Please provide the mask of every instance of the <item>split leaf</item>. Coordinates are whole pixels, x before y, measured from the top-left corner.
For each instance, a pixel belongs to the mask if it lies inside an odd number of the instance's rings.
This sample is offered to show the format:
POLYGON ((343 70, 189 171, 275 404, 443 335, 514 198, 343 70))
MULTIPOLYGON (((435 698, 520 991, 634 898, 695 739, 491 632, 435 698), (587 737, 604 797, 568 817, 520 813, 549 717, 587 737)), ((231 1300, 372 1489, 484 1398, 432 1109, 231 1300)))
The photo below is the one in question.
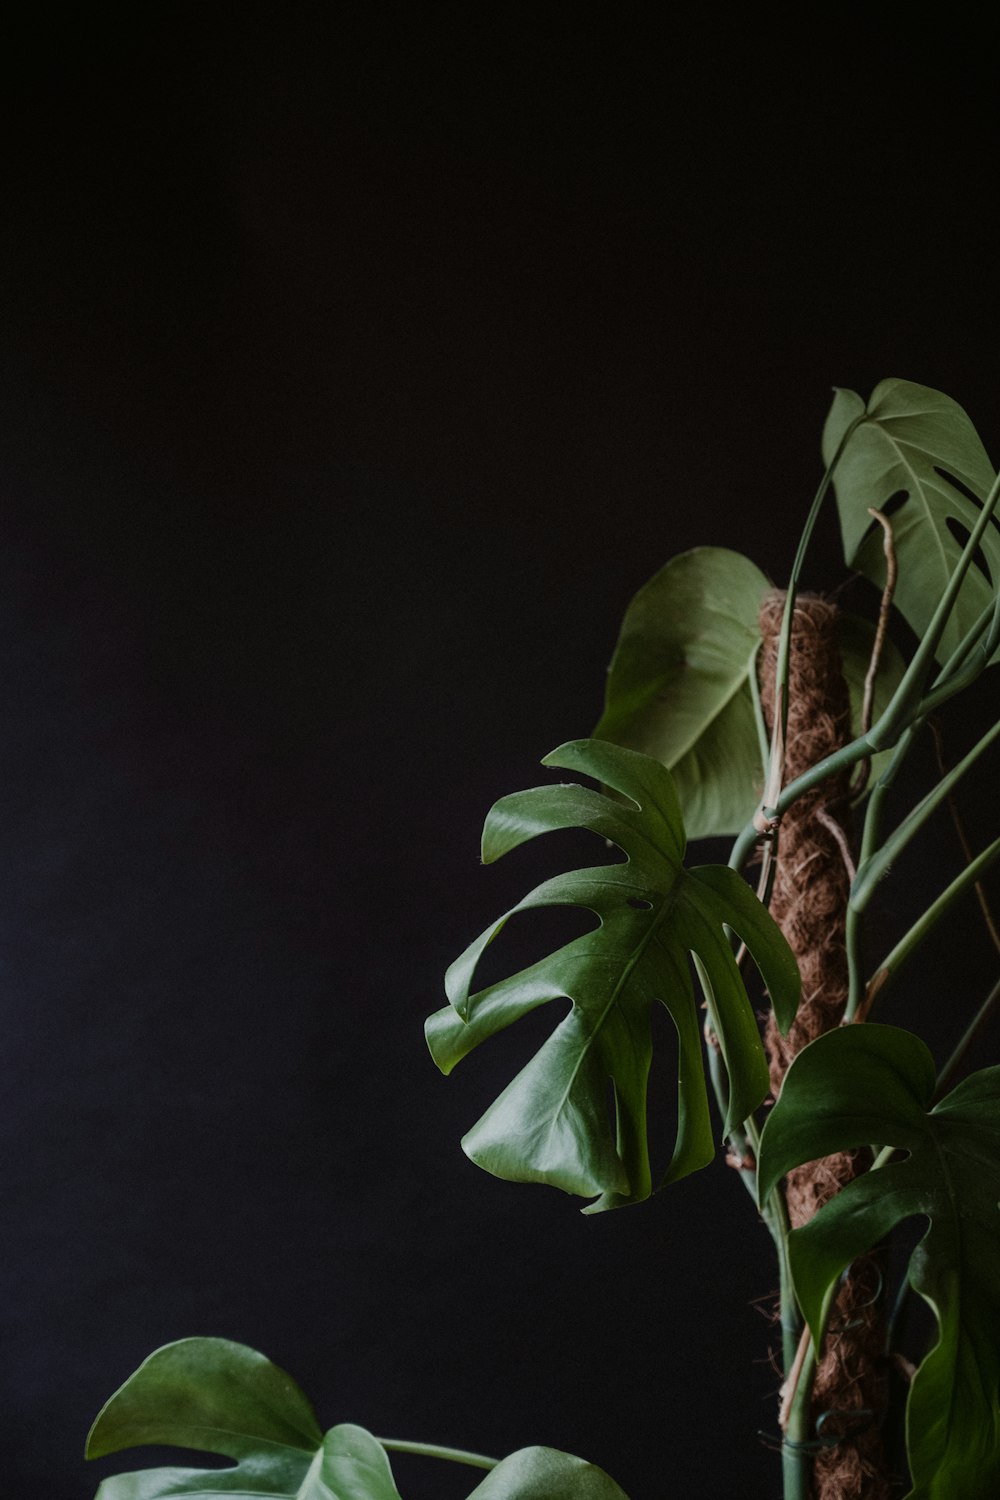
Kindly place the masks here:
POLYGON ((818 1038, 794 1060, 762 1136, 758 1179, 761 1202, 787 1171, 804 1162, 871 1143, 907 1151, 908 1157, 865 1174, 846 1185, 808 1224, 790 1234, 789 1255, 796 1292, 815 1339, 820 1336, 827 1307, 843 1270, 905 1219, 923 1215, 930 1224, 908 1263, 909 1282, 935 1314, 940 1335, 913 1379, 907 1407, 907 1438, 912 1487, 906 1500, 947 1500, 1000 1493, 1000 1352, 996 1339, 1000 1308, 1000 1067, 987 1068, 968 1078, 932 1109, 927 1109, 935 1089, 935 1065, 922 1040, 899 1028, 867 1024, 842 1028, 818 1038))
MULTIPOLYGON (((847 442, 834 476, 846 562, 881 589, 886 581, 881 530, 868 513, 869 506, 890 512, 898 568, 894 603, 919 637, 926 631, 996 475, 969 417, 958 404, 938 391, 893 378, 878 384, 867 406, 854 391, 837 390, 821 440, 824 459, 829 463, 849 426, 858 416, 864 417, 847 442)), ((937 651, 942 663, 971 628, 1000 587, 1000 527, 994 518, 987 527, 979 551, 986 574, 974 563, 967 572, 937 651)))
POLYGON ((702 1060, 701 1027, 688 958, 695 954, 706 977, 705 1000, 730 1083, 726 1133, 749 1116, 767 1093, 768 1073, 755 1015, 733 957, 727 926, 744 939, 767 984, 779 1024, 787 1030, 798 1003, 799 979, 794 957, 772 918, 736 871, 718 865, 684 869, 685 834, 671 775, 658 761, 607 742, 586 739, 563 745, 542 763, 584 772, 612 790, 610 794, 573 784, 541 787, 502 798, 486 818, 482 858, 488 863, 546 830, 586 828, 620 848, 626 860, 573 872, 544 882, 483 933, 449 969, 445 985, 451 1004, 429 1018, 426 1035, 434 1060, 445 1073, 480 1043, 546 1002, 565 997, 572 1007, 532 1059, 463 1139, 470 1159, 502 1179, 546 1182, 581 1196, 600 1195, 588 1212, 639 1201, 652 1191, 646 1120, 647 1084, 652 1055, 651 1010, 658 1001, 669 1011, 678 1033, 678 1125, 674 1153, 662 1182, 670 1182, 706 1164, 715 1153, 702 1060), (514 912, 552 905, 578 905, 598 915, 599 925, 516 975, 475 993, 471 987, 480 958, 514 912), (615 1129, 608 1106, 609 1080, 614 1092, 615 1129))

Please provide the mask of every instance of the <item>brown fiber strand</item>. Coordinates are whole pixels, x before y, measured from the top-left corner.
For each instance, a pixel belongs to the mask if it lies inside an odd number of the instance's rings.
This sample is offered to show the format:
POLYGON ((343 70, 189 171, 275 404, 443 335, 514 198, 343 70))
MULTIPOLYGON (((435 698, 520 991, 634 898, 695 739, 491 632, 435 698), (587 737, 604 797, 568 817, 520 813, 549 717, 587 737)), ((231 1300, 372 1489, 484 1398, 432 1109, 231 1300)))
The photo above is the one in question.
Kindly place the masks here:
MULTIPOLYGON (((850 880, 833 821, 849 840, 849 777, 841 774, 803 796, 785 814, 778 831, 776 871, 770 908, 796 955, 802 975, 802 1003, 789 1035, 782 1038, 770 1016, 765 1036, 775 1097, 791 1060, 810 1040, 840 1024, 848 993, 845 917, 850 880)), ((878 1258, 872 1255, 855 1262, 836 1299, 814 1383, 813 1414, 821 1440, 841 1440, 816 1452, 813 1489, 817 1500, 886 1500, 890 1493, 878 1420, 884 1403, 882 1360, 884 1329, 878 1258)), ((784 784, 790 781, 851 739, 850 708, 837 639, 837 606, 814 595, 799 595, 795 603, 791 638, 784 784)), ((793 1228, 805 1223, 862 1167, 864 1153, 850 1151, 795 1169, 786 1180, 789 1214, 793 1228)), ((759 618, 764 642, 759 669, 762 702, 769 727, 773 721, 775 674, 785 595, 777 590, 764 599, 759 618)))

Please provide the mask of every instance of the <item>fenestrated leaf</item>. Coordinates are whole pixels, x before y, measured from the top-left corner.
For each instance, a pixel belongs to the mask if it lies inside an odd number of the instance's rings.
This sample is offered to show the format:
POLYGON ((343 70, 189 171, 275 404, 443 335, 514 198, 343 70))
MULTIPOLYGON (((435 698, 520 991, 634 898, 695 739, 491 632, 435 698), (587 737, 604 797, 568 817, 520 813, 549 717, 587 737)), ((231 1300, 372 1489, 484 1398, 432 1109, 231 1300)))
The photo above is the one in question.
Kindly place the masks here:
POLYGON ((789 1252, 796 1292, 815 1338, 821 1329, 824 1305, 842 1271, 907 1217, 924 1216, 931 1222, 909 1262, 909 1282, 935 1313, 940 1335, 912 1381, 907 1410, 907 1438, 912 1486, 907 1500, 976 1500, 1000 1493, 1000 1339, 1000 1066, 974 1074, 929 1111, 936 1073, 929 1051, 917 1037, 898 1028, 868 1024, 842 1028, 816 1039, 793 1062, 763 1133, 759 1167, 761 1201, 787 1171, 805 1161, 870 1143, 907 1150, 909 1156, 849 1182, 808 1224, 790 1235, 789 1252))
MULTIPOLYGON (((891 516, 898 571, 894 602, 918 636, 923 634, 960 556, 965 539, 980 517, 980 508, 962 489, 984 500, 996 474, 966 412, 948 396, 920 385, 890 378, 877 386, 867 406, 854 391, 837 390, 825 427, 822 444, 824 460, 829 463, 850 423, 860 416, 865 417, 848 440, 834 477, 846 561, 882 589, 886 577, 881 530, 868 514, 868 507, 883 508, 902 492, 907 496, 891 516)), ((982 552, 990 580, 974 565, 969 569, 937 652, 942 662, 972 626, 1000 584, 1000 527, 993 519, 983 537, 982 552)))
POLYGON ((238 1460, 235 1467, 207 1470, 170 1466, 136 1471, 104 1479, 96 1500, 159 1500, 167 1496, 206 1497, 221 1495, 296 1500, 400 1500, 384 1448, 365 1429, 345 1423, 322 1435, 309 1402, 293 1380, 264 1357, 245 1346, 222 1339, 192 1337, 156 1350, 108 1401, 95 1422, 87 1442, 87 1457, 96 1458, 132 1447, 154 1444, 196 1449, 238 1460))
POLYGON ((505 1458, 468 1496, 468 1500, 627 1500, 625 1494, 604 1470, 570 1454, 546 1447, 530 1447, 519 1450, 505 1458))
POLYGON ((586 739, 569 743, 545 758, 544 764, 585 772, 630 802, 576 784, 541 787, 501 799, 486 818, 482 854, 487 863, 545 830, 586 827, 623 850, 626 860, 555 877, 538 887, 482 934, 450 968, 445 985, 451 1004, 428 1019, 427 1036, 433 1058, 445 1073, 478 1044, 545 1002, 565 997, 572 1007, 532 1059, 462 1141, 468 1156, 495 1175, 513 1180, 546 1182, 582 1196, 600 1196, 592 1211, 648 1197, 652 1187, 646 1125, 647 1080, 651 1061, 651 1008, 658 1001, 668 1009, 679 1035, 678 1131, 665 1183, 705 1165, 714 1153, 702 1059, 701 1027, 687 957, 696 953, 708 976, 706 999, 731 1086, 726 1131, 757 1108, 768 1088, 768 1076, 756 1020, 734 960, 725 925, 744 939, 764 977, 780 1024, 787 1029, 797 1007, 799 979, 795 960, 776 925, 742 879, 724 866, 707 866, 684 869, 684 828, 670 774, 657 760, 606 742, 586 739), (474 994, 474 973, 485 950, 515 911, 557 904, 579 905, 597 914, 600 925, 512 977, 474 994), (609 1079, 615 1092, 616 1130, 612 1130, 607 1104, 609 1079))
POLYGON ((653 756, 672 770, 689 838, 738 833, 754 813, 763 778, 749 679, 760 643, 758 620, 760 603, 772 584, 748 558, 722 547, 699 547, 673 558, 642 587, 628 606, 608 673, 604 713, 593 735, 653 756))

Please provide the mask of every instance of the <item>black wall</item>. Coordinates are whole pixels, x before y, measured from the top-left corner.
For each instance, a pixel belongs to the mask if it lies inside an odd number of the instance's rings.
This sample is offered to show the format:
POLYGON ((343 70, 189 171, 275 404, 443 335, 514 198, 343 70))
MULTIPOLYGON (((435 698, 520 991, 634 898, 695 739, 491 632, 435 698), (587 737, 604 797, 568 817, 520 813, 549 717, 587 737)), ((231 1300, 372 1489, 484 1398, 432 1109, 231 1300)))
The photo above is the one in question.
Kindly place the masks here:
MULTIPOLYGON (((558 1193, 494 1182, 465 1161, 457 1141, 545 1028, 529 1024, 443 1081, 420 1035, 448 961, 552 863, 544 848, 481 870, 478 826, 496 796, 542 779, 541 755, 594 726, 619 618, 632 592, 668 556, 702 542, 744 550, 781 582, 819 472, 819 433, 834 384, 868 392, 890 374, 940 387, 963 404, 998 453, 996 130, 986 46, 900 17, 826 16, 813 38, 723 12, 682 30, 665 7, 441 4, 407 9, 140 7, 130 23, 93 13, 20 31, 7 46, 0 624, 0 1055, 3 1079, 0 1443, 3 1494, 85 1500, 116 1463, 82 1464, 85 1430, 105 1398, 155 1345, 196 1332, 248 1341, 288 1369, 314 1397, 321 1419, 501 1453, 536 1440, 582 1453, 607 1467, 636 1500, 775 1495, 777 1463, 755 1435, 776 1425, 768 1326, 753 1303, 774 1289, 767 1243, 734 1176, 719 1165, 642 1208, 586 1220, 558 1193)), ((400 1461, 407 1498, 463 1496, 474 1476, 400 1461)), ((829 520, 806 582, 830 587, 842 577, 829 520)))

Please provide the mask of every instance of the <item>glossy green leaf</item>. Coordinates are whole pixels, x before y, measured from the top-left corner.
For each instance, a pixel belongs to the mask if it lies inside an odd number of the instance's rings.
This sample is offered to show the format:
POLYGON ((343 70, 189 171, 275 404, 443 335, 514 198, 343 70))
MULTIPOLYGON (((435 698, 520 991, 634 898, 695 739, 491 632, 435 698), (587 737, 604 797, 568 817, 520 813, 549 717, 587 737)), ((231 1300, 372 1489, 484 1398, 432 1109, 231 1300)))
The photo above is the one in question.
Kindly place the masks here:
MULTIPOLYGON (((659 759, 672 772, 689 838, 737 834, 753 816, 764 781, 750 682, 761 641, 758 624, 760 605, 772 584, 750 560, 725 548, 701 547, 672 558, 637 594, 626 611, 607 679, 604 713, 593 735, 659 759)), ((864 681, 870 658, 875 626, 846 613, 840 617, 839 634, 844 674, 851 692, 853 731, 859 732, 864 681)), ((890 641, 884 650, 875 690, 876 711, 883 709, 902 676, 904 662, 890 641)), ((871 785, 889 751, 874 759, 871 785)))
MULTIPOLYGON (((823 458, 829 463, 850 423, 860 416, 865 417, 848 440, 834 477, 846 561, 881 589, 886 581, 881 530, 868 514, 868 507, 882 508, 902 491, 907 497, 891 516, 899 572, 894 602, 917 635, 923 635, 959 558, 965 540, 980 516, 980 508, 962 489, 984 500, 996 474, 969 418, 959 405, 943 394, 923 386, 892 379, 878 384, 867 406, 855 392, 841 389, 836 394, 823 432, 823 458)), ((978 618, 1000 584, 1000 529, 995 520, 986 529, 981 550, 993 583, 975 566, 969 568, 939 647, 938 658, 943 662, 978 618)))
POLYGON ((297 1500, 399 1500, 385 1450, 366 1430, 348 1423, 334 1427, 323 1437, 308 1401, 294 1381, 264 1357, 245 1346, 220 1339, 191 1338, 157 1349, 107 1402, 93 1426, 87 1444, 87 1457, 96 1458, 128 1448, 152 1444, 192 1448, 238 1460, 235 1467, 202 1470, 180 1467, 146 1469, 104 1479, 97 1500, 158 1500, 169 1496, 202 1497, 221 1495, 297 1500))
POLYGON ((823 1324, 824 1306, 843 1270, 905 1219, 921 1215, 930 1224, 909 1261, 910 1285, 931 1307, 938 1324, 938 1340, 921 1364, 911 1387, 907 1410, 907 1437, 912 1486, 907 1500, 951 1500, 1000 1494, 1000 1344, 1000 1171, 1000 1066, 972 1075, 932 1109, 928 1108, 935 1086, 935 1065, 919 1038, 898 1028, 867 1024, 841 1028, 814 1041, 793 1062, 762 1136, 759 1167, 761 1201, 789 1169, 803 1162, 870 1143, 905 1150, 909 1156, 853 1180, 805 1226, 790 1235, 789 1254, 796 1291, 815 1338, 823 1324))
MULTIPOLYGON (((96 1500, 164 1500, 168 1497, 208 1498, 221 1495, 247 1500, 400 1500, 384 1446, 366 1430, 352 1424, 341 1424, 322 1435, 306 1397, 291 1378, 251 1348, 222 1339, 190 1338, 157 1349, 107 1402, 93 1426, 87 1443, 87 1457, 99 1458, 126 1448, 154 1444, 198 1449, 236 1459, 237 1466, 204 1470, 169 1466, 140 1470, 105 1479, 96 1500)), ((519 1450, 501 1461, 470 1494, 467 1500, 628 1500, 604 1470, 570 1454, 541 1446, 519 1450)))
POLYGON ((626 859, 547 880, 489 928, 452 964, 445 982, 451 1004, 428 1019, 427 1038, 434 1059, 445 1073, 480 1043, 545 1002, 565 998, 572 1006, 541 1048, 462 1141, 468 1156, 495 1175, 513 1180, 546 1182, 581 1196, 599 1195, 594 1211, 648 1197, 652 1186, 646 1126, 647 1083, 652 1054, 651 1009, 659 1001, 669 1011, 678 1032, 678 1131, 665 1183, 703 1166, 715 1154, 702 1061, 701 1025, 687 955, 696 953, 708 977, 707 1005, 731 1084, 727 1131, 757 1108, 769 1084, 756 1018, 735 965, 726 925, 745 940, 766 981, 780 1025, 788 1028, 798 1002, 797 964, 779 930, 742 878, 724 866, 684 869, 685 832, 670 774, 658 761, 607 742, 586 739, 565 744, 543 763, 589 774, 621 797, 573 784, 541 787, 504 798, 491 810, 483 833, 483 858, 487 863, 544 831, 574 827, 587 828, 620 848, 626 859), (472 986, 477 964, 513 912, 550 905, 580 905, 598 916, 598 926, 514 976, 475 993, 472 986), (609 1081, 614 1093, 615 1127, 609 1116, 609 1081))
POLYGON ((529 1447, 508 1455, 469 1495, 468 1500, 627 1500, 625 1494, 604 1470, 572 1455, 546 1447, 529 1447))
POLYGON ((673 558, 635 595, 626 612, 607 677, 604 713, 593 735, 655 757, 672 771, 690 838, 737 833, 753 815, 762 783, 761 759, 749 682, 760 641, 758 618, 761 600, 773 585, 748 558, 722 547, 699 547, 673 558))

